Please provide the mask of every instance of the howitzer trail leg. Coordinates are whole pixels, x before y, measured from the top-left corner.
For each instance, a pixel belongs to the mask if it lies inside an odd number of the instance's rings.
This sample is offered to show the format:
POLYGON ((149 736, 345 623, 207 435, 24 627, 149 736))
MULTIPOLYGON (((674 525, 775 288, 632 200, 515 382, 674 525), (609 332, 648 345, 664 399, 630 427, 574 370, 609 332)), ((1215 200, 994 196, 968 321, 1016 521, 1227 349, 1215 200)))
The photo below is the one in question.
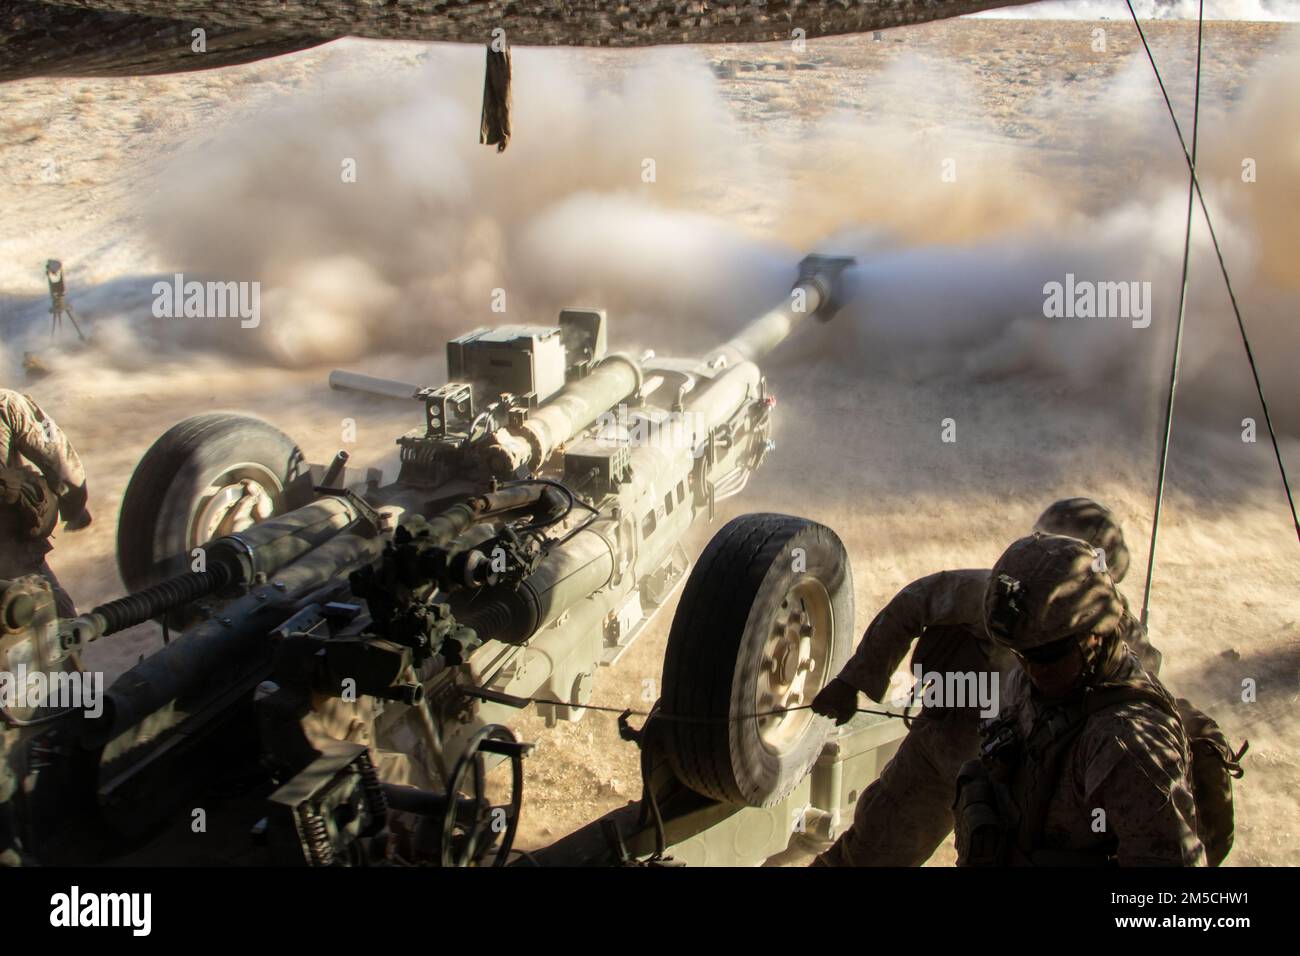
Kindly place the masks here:
POLYGON ((953 711, 942 715, 920 716, 879 778, 864 791, 856 806, 853 824, 826 852, 819 856, 813 865, 832 866, 922 866, 953 830, 952 807, 958 770, 963 763, 977 755, 979 740, 977 714, 953 711))

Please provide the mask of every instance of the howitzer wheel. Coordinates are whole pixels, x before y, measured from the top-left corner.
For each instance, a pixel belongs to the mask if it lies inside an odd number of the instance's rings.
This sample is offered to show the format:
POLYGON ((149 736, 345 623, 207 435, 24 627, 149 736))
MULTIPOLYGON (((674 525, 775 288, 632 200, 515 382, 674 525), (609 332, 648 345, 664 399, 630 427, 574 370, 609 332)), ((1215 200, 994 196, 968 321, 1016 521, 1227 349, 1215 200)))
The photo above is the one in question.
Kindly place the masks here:
POLYGON ((854 623, 852 572, 843 543, 828 527, 800 518, 775 514, 753 514, 732 519, 709 543, 687 582, 673 621, 665 657, 661 711, 665 717, 665 744, 675 776, 696 792, 722 802, 769 807, 785 798, 812 767, 832 726, 806 708, 814 696, 843 666, 851 648, 854 623))
POLYGON ((261 419, 229 413, 209 413, 188 418, 173 426, 154 443, 137 466, 125 492, 118 526, 117 543, 119 571, 128 590, 138 590, 190 569, 191 550, 224 535, 234 533, 284 510, 284 488, 306 468, 301 451, 289 437, 261 419))

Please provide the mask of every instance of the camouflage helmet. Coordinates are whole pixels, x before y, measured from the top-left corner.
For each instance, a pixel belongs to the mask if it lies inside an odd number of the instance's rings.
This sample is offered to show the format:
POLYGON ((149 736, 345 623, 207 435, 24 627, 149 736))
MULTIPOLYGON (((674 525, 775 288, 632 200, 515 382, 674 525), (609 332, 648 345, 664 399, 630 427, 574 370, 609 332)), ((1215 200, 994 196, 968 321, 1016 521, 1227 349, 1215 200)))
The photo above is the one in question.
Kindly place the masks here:
POLYGON ((1081 640, 1092 634, 1113 634, 1125 611, 1110 574, 1102 569, 1101 552, 1080 539, 1061 535, 1047 535, 1036 532, 1013 543, 994 564, 985 593, 984 608, 986 626, 991 639, 1017 653, 1072 638, 1081 640))
POLYGON ((1084 497, 1075 497, 1056 501, 1039 516, 1032 530, 1053 535, 1064 535, 1080 539, 1105 551, 1108 570, 1116 583, 1122 581, 1129 567, 1130 559, 1121 528, 1110 510, 1094 500, 1084 497))

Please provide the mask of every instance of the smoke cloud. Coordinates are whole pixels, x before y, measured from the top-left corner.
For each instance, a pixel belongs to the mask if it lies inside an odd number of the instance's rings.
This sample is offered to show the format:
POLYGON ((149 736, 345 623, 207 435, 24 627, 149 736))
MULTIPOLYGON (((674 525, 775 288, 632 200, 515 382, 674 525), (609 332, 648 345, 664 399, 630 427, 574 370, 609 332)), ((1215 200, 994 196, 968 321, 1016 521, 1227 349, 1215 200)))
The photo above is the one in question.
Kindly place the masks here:
MULTIPOLYGON (((836 528, 853 558, 859 629, 906 581, 944 567, 986 567, 1053 497, 1092 494, 1121 515, 1135 559, 1128 596, 1140 594, 1151 513, 1156 434, 1167 380, 1187 203, 1187 173, 1152 77, 1131 38, 1089 57, 1090 26, 961 23, 814 43, 798 58, 784 46, 619 53, 516 50, 513 141, 503 155, 476 144, 483 52, 348 42, 242 71, 87 85, 81 112, 14 153, 36 166, 40 149, 84 148, 72 171, 90 184, 14 219, 0 320, 9 361, 50 340, 38 265, 52 252, 72 259, 73 304, 93 328, 93 344, 78 352, 67 334, 45 353, 56 371, 32 390, 76 441, 93 476, 96 525, 57 543, 53 565, 84 607, 117 595, 112 518, 131 471, 154 437, 186 415, 230 407, 274 421, 317 462, 346 447, 357 465, 381 465, 392 479, 393 437, 419 424, 419 407, 328 392, 323 362, 436 385, 443 340, 480 324, 548 321, 566 304, 607 307, 614 348, 690 352, 708 347, 785 295, 800 257, 811 250, 856 255, 846 307, 832 322, 803 331, 764 367, 780 397, 775 453, 743 495, 723 502, 720 520, 747 509, 799 513, 836 528), (178 273, 194 280, 261 282, 261 321, 153 318, 151 285, 178 273), (1149 326, 1134 327, 1133 317, 1048 317, 1045 285, 1149 282, 1149 326), (125 130, 121 163, 100 159, 94 130, 125 130), (251 116, 247 88, 272 89, 251 116), (957 444, 940 439, 942 421, 957 421, 957 444), (138 161, 142 137, 162 171, 138 161)), ((1257 766, 1241 789, 1239 862, 1292 862, 1297 814, 1294 702, 1279 676, 1258 708, 1238 703, 1242 677, 1295 674, 1294 542, 1244 357, 1203 223, 1196 222, 1183 370, 1154 593, 1153 641, 1167 654, 1164 675, 1221 719, 1235 741, 1248 729, 1257 766), (1257 444, 1238 440, 1245 416, 1260 420, 1257 444)), ((1295 434, 1300 393, 1294 373, 1300 114, 1300 59, 1257 26, 1215 38, 1202 114, 1198 164, 1276 418, 1295 434)), ((527 817, 561 832, 635 796, 610 787, 593 805, 597 781, 636 779, 635 752, 595 715, 546 739, 527 817)), ((602 703, 634 701, 661 669, 666 614, 599 687, 602 703)), ((1190 53, 1176 29, 1152 30, 1180 118, 1190 119, 1190 53)), ((125 666, 157 643, 149 636, 92 647, 125 666)), ((717 525, 697 527, 687 550, 699 550, 717 525)))
MULTIPOLYGON (((1038 375, 1104 398, 1148 404, 1168 372, 1186 208, 1186 170, 1153 81, 1136 56, 1095 94, 1116 105, 1078 122, 1069 89, 1045 89, 1022 121, 1064 131, 1064 156, 1024 148, 987 114, 959 66, 904 55, 874 82, 883 92, 870 117, 836 108, 769 142, 737 119, 705 58, 671 49, 630 58, 598 83, 569 52, 517 51, 514 141, 500 155, 473 140, 481 87, 481 52, 435 46, 414 78, 379 83, 348 78, 350 59, 364 60, 371 48, 357 43, 334 54, 334 79, 180 154, 168 167, 145 217, 160 261, 188 279, 261 282, 262 322, 247 330, 234 319, 179 320, 150 318, 150 276, 99 287, 90 309, 111 302, 122 318, 97 322, 97 348, 121 368, 142 368, 157 349, 305 369, 395 352, 438 354, 445 339, 482 323, 548 321, 566 304, 609 308, 617 348, 705 349, 784 295, 801 254, 815 249, 857 255, 846 319, 823 329, 819 348, 855 366, 918 378, 992 379, 1038 375), (1148 326, 1127 319, 1045 317, 1045 287, 1068 279, 1076 283, 1134 283, 1150 290, 1148 326), (917 124, 903 90, 944 89, 950 103, 942 131, 917 124), (1118 186, 1098 192, 1096 180, 1112 171, 1118 186)), ((1295 432, 1300 388, 1288 371, 1288 323, 1300 293, 1293 269, 1300 157, 1285 139, 1299 123, 1300 59, 1288 57, 1204 124, 1201 174, 1280 425, 1295 432), (1242 182, 1247 159, 1257 181, 1242 182)), ((1190 411, 1254 410, 1250 377, 1199 211, 1194 237, 1184 374, 1190 411)))

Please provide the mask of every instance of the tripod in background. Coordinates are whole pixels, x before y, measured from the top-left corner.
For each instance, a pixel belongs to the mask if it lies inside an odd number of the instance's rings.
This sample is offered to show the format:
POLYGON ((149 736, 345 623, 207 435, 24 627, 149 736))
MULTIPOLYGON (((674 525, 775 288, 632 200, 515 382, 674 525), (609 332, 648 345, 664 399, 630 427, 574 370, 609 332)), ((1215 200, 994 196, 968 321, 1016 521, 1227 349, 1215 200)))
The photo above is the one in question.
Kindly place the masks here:
POLYGON ((55 339, 62 324, 62 319, 66 315, 81 341, 85 342, 86 338, 81 329, 71 308, 66 301, 66 291, 62 263, 58 260, 47 260, 45 268, 51 299, 51 342, 55 339))

